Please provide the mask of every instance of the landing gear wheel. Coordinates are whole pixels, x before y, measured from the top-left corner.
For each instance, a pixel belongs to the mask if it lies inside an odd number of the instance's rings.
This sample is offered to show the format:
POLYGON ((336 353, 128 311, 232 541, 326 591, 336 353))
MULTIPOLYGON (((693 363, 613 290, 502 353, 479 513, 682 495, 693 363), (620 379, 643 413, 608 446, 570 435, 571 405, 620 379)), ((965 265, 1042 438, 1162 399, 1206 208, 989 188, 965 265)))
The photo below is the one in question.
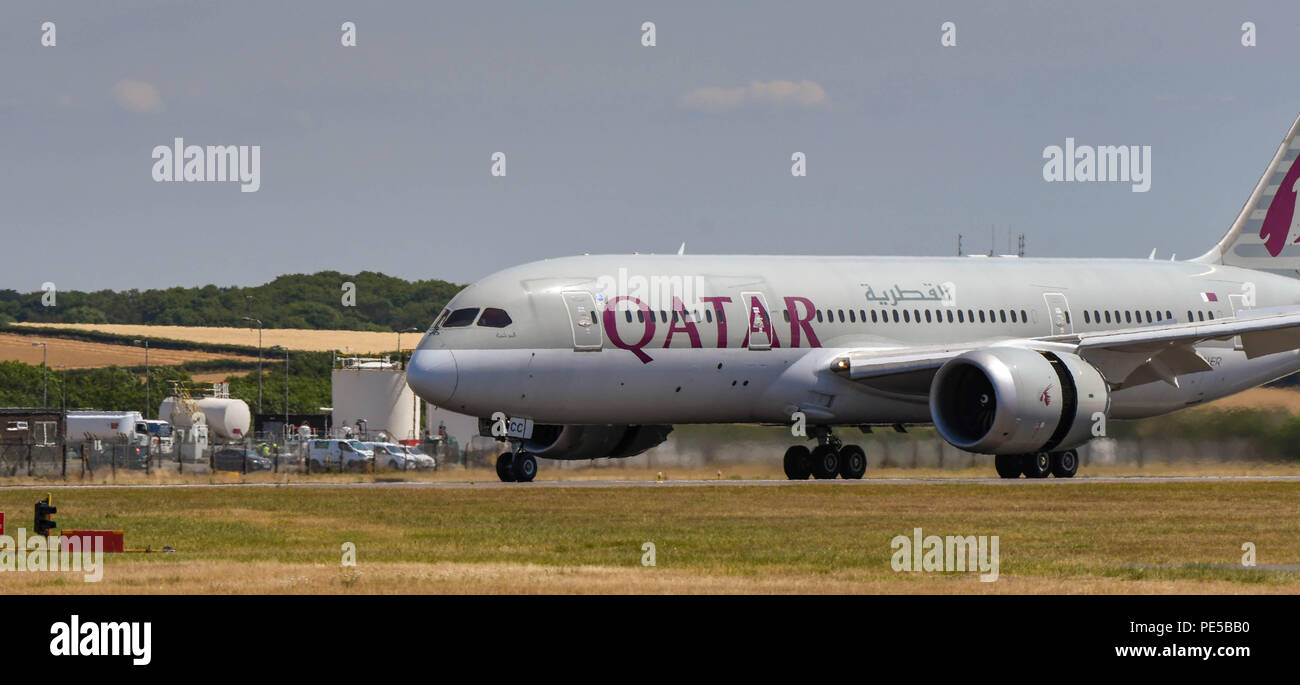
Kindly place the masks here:
POLYGON ((784 458, 784 470, 789 480, 807 480, 811 474, 811 454, 807 447, 796 445, 789 448, 786 452, 784 458))
POLYGON ((1050 454, 1046 452, 1037 452, 1024 455, 1022 455, 1022 469, 1027 478, 1045 478, 1049 476, 1051 472, 1051 464, 1052 460, 1050 454))
POLYGON ((496 462, 496 469, 499 479, 503 482, 511 482, 515 481, 515 477, 513 469, 513 454, 509 452, 500 454, 496 462))
POLYGON ((834 479, 838 474, 840 459, 834 448, 829 445, 819 445, 811 451, 811 475, 816 479, 834 479))
POLYGON ((1012 479, 1019 478, 1022 472, 1022 461, 1023 455, 995 455, 995 470, 1000 477, 1006 479, 1012 479))
POLYGON ((864 476, 867 466, 865 452, 858 445, 846 445, 839 451, 839 473, 845 479, 860 479, 864 476))
POLYGON ((537 463, 534 456, 525 452, 520 452, 513 460, 512 468, 515 482, 529 482, 533 481, 537 473, 537 463))
POLYGON ((1065 450, 1067 451, 1051 453, 1051 473, 1058 478, 1071 478, 1077 473, 1079 462, 1078 453, 1074 450, 1065 450))

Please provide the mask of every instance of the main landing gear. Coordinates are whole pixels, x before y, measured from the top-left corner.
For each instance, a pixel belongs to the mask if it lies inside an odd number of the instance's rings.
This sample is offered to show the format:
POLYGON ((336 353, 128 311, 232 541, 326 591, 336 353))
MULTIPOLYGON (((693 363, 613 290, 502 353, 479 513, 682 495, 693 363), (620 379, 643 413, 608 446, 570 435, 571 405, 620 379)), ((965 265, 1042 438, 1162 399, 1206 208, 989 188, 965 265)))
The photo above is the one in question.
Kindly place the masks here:
POLYGON ((496 469, 499 479, 504 482, 530 482, 534 480, 538 469, 536 458, 520 448, 516 448, 514 452, 503 452, 496 461, 496 469))
POLYGON ((811 450, 801 445, 792 446, 786 452, 784 458, 784 471, 790 480, 805 480, 811 477, 818 479, 833 479, 838 475, 846 479, 861 479, 865 473, 867 465, 865 452, 858 445, 843 445, 839 439, 833 436, 828 428, 821 427, 814 430, 819 444, 811 450))
POLYGON ((1072 478, 1077 472, 1079 464, 1078 453, 1074 449, 1056 452, 1040 452, 1028 454, 995 455, 995 469, 1000 477, 1010 479, 1017 478, 1022 474, 1029 478, 1045 478, 1051 475, 1061 478, 1072 478))

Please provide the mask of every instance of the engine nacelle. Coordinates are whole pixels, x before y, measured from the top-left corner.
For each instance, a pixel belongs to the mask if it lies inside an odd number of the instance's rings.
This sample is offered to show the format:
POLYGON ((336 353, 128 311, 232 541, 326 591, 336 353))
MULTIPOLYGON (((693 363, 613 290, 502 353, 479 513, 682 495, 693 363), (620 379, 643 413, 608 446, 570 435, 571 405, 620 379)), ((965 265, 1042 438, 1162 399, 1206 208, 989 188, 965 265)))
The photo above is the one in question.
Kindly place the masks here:
MULTIPOLYGON (((665 441, 673 427, 668 425, 565 425, 535 424, 532 437, 524 441, 524 450, 540 458, 567 460, 576 460, 602 458, 624 458, 637 455, 665 441)), ((491 422, 480 420, 481 425, 489 426, 489 436, 491 422)))
POLYGON ((980 453, 1015 454, 1063 450, 1085 443, 1093 437, 1093 416, 1099 412, 1104 416, 1109 409, 1109 388, 1097 369, 1076 355, 1009 347, 988 347, 965 353, 945 363, 933 377, 929 400, 932 419, 938 431, 948 442, 961 449, 980 453))

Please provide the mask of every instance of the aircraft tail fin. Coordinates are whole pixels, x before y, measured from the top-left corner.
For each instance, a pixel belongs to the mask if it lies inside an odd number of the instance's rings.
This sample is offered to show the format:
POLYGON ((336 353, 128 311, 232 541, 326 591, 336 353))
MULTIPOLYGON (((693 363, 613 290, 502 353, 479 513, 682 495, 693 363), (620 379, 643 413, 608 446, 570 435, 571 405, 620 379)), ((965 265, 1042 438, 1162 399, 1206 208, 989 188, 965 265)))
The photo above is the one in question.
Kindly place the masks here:
POLYGON ((1300 204, 1296 201, 1300 190, 1300 164, 1295 163, 1300 154, 1300 118, 1296 119, 1239 215, 1223 238, 1209 252, 1191 261, 1256 269, 1300 277, 1300 204))

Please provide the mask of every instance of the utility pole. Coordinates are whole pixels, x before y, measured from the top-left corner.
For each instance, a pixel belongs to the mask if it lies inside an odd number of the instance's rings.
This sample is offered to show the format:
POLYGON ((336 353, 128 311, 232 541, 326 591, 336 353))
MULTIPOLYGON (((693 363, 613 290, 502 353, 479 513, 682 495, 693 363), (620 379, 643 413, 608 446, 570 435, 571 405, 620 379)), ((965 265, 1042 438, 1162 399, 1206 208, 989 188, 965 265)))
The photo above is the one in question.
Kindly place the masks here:
POLYGON ((285 364, 285 386, 284 409, 284 426, 283 430, 287 438, 287 434, 289 423, 289 350, 281 346, 277 345, 270 348, 273 351, 281 350, 284 352, 285 364))
POLYGON ((46 342, 32 342, 32 346, 42 346, 43 393, 42 408, 48 407, 48 379, 47 354, 48 348, 46 342))
POLYGON ((399 368, 404 368, 402 363, 403 359, 402 349, 400 340, 402 333, 418 332, 420 329, 413 327, 409 327, 397 331, 398 355, 399 368))
POLYGON ((61 403, 63 412, 66 417, 67 405, 67 390, 66 386, 67 382, 67 365, 61 365, 58 367, 61 371, 61 403))
POLYGON ((145 352, 145 368, 146 402, 144 415, 147 420, 150 416, 151 396, 149 365, 149 347, 148 340, 143 340, 137 339, 132 342, 137 345, 143 344, 145 352))
POLYGON ((262 378, 263 374, 262 363, 262 321, 252 317, 242 317, 242 320, 256 323, 258 327, 258 391, 257 410, 258 414, 262 414, 262 378))

